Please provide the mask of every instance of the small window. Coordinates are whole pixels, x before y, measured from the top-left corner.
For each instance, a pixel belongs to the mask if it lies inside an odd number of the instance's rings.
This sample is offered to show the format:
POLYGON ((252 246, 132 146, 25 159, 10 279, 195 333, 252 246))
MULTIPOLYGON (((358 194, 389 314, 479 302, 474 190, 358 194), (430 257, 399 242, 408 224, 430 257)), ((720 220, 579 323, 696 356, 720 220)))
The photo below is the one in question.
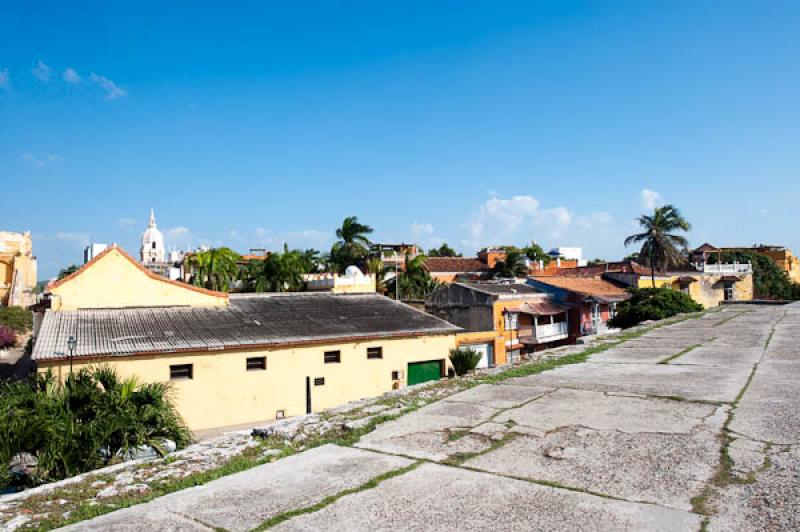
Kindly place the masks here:
POLYGON ((324 377, 319 377, 321 378, 315 378, 314 381, 314 385, 317 386, 321 386, 325 385, 325 381, 324 377))
POLYGON ((324 353, 324 363, 341 363, 341 355, 340 351, 328 351, 324 353))
POLYGON ((152 249, 156 249, 156 242, 154 242, 156 241, 152 242, 152 249))
POLYGON ((181 364, 179 365, 170 365, 170 380, 178 380, 193 379, 193 364, 181 364))
POLYGON ((504 328, 507 330, 515 330, 519 328, 518 315, 517 313, 506 313, 504 321, 504 328))
POLYGON ((383 357, 382 351, 382 347, 369 347, 371 348, 367 348, 367 358, 370 359, 382 359, 383 357))
POLYGON ((249 357, 246 361, 246 367, 247 371, 266 370, 266 357, 249 357))
POLYGON ((391 374, 391 379, 395 381, 400 380, 400 375, 399 371, 392 371, 391 374))

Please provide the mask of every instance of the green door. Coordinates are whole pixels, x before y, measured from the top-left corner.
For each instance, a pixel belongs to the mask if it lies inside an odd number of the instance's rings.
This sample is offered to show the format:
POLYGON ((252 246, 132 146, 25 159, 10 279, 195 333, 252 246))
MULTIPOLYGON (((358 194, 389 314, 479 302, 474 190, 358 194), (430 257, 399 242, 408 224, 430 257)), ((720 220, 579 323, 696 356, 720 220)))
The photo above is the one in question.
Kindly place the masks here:
POLYGON ((437 380, 441 378, 441 361, 430 361, 426 362, 408 363, 408 385, 412 385, 433 380, 437 380))

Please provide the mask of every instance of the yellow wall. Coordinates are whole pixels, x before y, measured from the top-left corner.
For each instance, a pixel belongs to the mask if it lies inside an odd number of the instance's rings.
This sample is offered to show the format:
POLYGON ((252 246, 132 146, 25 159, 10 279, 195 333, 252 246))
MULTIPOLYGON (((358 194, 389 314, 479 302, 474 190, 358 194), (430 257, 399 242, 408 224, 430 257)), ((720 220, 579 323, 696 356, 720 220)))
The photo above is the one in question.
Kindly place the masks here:
MULTIPOLYGON (((671 287, 673 284, 674 277, 655 277, 655 288, 667 287, 671 287)), ((651 277, 639 276, 638 281, 637 288, 653 288, 653 281, 651 277)))
MULTIPOLYGON (((436 360, 448 361, 448 351, 456 346, 456 334, 442 335, 255 351, 204 352, 193 354, 166 354, 155 356, 121 357, 88 363, 74 363, 74 370, 102 363, 115 367, 121 376, 135 375, 143 382, 169 381, 169 365, 193 363, 194 379, 172 381, 177 408, 191 430, 200 430, 274 419, 278 410, 285 410, 286 417, 306 414, 306 376, 311 378, 312 407, 315 412, 357 399, 379 395, 393 389, 391 371, 403 371, 402 386, 407 382, 407 363, 436 360), (266 355, 268 369, 259 371, 246 371, 246 358, 266 355), (323 352, 331 350, 341 350, 341 364, 324 364, 323 352), (367 359, 366 348, 383 346, 383 359, 367 359), (325 386, 314 386, 313 378, 325 377, 325 386)), ((67 361, 50 362, 39 361, 39 372, 46 372, 49 367, 62 379, 67 376, 69 365, 67 361)))
MULTIPOLYGON (((719 280, 724 276, 718 275, 714 275, 702 274, 694 276, 699 281, 689 284, 689 296, 696 302, 700 304, 705 308, 711 308, 720 305, 724 300, 724 284, 719 280)), ((747 301, 753 299, 753 275, 745 275, 741 280, 734 283, 734 300, 739 301, 747 301)), ((673 289, 680 290, 679 277, 675 276, 671 285, 673 289)))
POLYGON ((53 310, 70 310, 84 308, 118 308, 144 306, 227 306, 228 300, 226 295, 218 296, 178 285, 166 280, 155 279, 149 275, 116 248, 112 248, 74 277, 51 289, 53 310))

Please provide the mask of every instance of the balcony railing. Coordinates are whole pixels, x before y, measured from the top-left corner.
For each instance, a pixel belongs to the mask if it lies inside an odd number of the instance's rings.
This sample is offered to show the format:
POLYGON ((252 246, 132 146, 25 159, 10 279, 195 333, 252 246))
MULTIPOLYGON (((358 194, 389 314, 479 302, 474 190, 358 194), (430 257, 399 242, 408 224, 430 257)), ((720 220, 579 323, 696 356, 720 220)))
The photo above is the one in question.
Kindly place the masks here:
POLYGON ((740 263, 726 264, 721 263, 713 264, 704 263, 702 266, 703 273, 714 274, 748 274, 753 272, 752 265, 751 263, 744 264, 740 263))
POLYGON ((590 322, 586 322, 582 324, 582 335, 589 335, 602 334, 611 330, 606 321, 595 321, 590 322))
POLYGON ((567 322, 557 322, 551 324, 537 325, 535 329, 535 335, 538 340, 545 340, 554 337, 566 337, 568 334, 568 327, 567 322))

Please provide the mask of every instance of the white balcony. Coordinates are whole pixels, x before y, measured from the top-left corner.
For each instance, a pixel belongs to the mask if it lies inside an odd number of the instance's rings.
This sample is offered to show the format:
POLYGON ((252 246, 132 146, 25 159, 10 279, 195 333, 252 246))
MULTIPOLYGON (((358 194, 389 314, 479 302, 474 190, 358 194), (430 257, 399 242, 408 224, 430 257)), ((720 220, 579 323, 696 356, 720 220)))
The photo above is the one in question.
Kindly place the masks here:
POLYGON ((748 274, 753 273, 752 264, 748 263, 747 264, 739 263, 725 264, 721 263, 713 264, 703 263, 701 272, 708 274, 719 274, 723 275, 728 274, 748 274))
POLYGON ((536 325, 534 328, 534 334, 537 340, 541 342, 546 342, 568 337, 568 326, 567 322, 557 322, 543 325, 536 325))

